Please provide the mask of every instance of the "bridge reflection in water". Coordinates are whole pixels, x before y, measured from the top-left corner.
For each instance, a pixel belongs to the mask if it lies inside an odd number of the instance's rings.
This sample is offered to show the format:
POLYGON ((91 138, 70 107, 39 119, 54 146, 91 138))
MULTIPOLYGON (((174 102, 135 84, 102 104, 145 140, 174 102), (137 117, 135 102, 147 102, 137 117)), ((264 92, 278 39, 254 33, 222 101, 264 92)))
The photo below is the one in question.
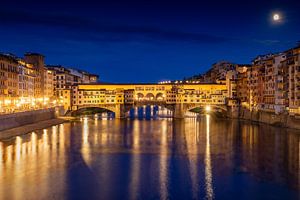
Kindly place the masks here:
MULTIPOLYGON (((143 105, 145 106, 135 107, 131 108, 126 114, 125 116, 126 118, 135 119, 150 119, 155 118, 153 119, 162 118, 171 118, 174 116, 174 112, 171 110, 165 107, 156 105, 143 105)), ((103 118, 111 119, 115 118, 115 113, 107 111, 108 112, 99 113, 95 115, 96 118, 100 118, 105 119, 103 118)), ((198 114, 194 112, 188 111, 185 113, 185 117, 189 117, 194 118, 198 116, 198 114)))
POLYGON ((263 125, 259 126, 243 122, 216 119, 208 115, 204 115, 199 119, 174 120, 169 118, 156 120, 101 120, 93 118, 84 118, 80 121, 67 123, 0 142, 0 199, 138 199, 271 199, 298 199, 300 187, 299 153, 300 137, 297 131, 287 130, 263 125))
POLYGON ((170 110, 164 107, 155 105, 146 105, 144 106, 131 108, 128 113, 128 117, 132 119, 136 118, 140 119, 145 118, 147 119, 160 117, 167 118, 171 118, 173 115, 173 111, 170 110))

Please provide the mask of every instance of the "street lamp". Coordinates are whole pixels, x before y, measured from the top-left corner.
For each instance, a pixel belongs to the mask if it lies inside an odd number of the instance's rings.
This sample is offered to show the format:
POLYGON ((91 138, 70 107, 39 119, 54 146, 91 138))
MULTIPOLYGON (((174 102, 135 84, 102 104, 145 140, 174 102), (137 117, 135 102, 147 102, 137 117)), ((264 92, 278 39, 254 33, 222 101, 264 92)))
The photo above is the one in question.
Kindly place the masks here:
POLYGON ((207 112, 210 112, 211 110, 210 104, 209 106, 208 104, 205 108, 206 113, 207 112))

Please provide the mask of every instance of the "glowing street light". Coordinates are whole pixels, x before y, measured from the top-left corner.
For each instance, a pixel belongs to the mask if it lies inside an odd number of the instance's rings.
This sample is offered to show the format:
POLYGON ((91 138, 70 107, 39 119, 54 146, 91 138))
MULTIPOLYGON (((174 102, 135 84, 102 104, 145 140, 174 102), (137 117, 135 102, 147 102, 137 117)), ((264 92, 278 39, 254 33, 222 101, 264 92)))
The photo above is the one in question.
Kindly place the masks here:
POLYGON ((209 106, 208 104, 205 108, 206 113, 207 112, 210 112, 211 110, 210 104, 209 106))

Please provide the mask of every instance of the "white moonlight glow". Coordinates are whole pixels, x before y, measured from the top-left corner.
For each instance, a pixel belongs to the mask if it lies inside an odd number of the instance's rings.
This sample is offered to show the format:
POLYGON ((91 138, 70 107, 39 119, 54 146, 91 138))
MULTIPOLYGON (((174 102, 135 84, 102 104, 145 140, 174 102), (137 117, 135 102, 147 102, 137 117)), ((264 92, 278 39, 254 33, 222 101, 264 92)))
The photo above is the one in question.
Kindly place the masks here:
POLYGON ((274 14, 273 17, 274 22, 275 21, 279 21, 280 19, 280 18, 279 14, 274 14))

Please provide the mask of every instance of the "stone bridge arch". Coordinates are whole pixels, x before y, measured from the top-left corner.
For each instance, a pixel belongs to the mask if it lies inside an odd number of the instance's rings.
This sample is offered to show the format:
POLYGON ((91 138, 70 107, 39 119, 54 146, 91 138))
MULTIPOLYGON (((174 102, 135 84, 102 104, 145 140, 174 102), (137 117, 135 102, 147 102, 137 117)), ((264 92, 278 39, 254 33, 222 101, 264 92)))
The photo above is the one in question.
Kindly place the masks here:
POLYGON ((106 110, 110 112, 111 112, 115 113, 115 117, 118 118, 124 117, 123 116, 124 110, 123 106, 122 106, 118 104, 89 104, 87 105, 83 105, 79 106, 75 109, 71 111, 70 111, 69 115, 73 115, 72 114, 77 112, 82 109, 89 108, 98 108, 106 110))
POLYGON ((176 118, 184 118, 187 112, 193 109, 198 108, 202 108, 206 113, 207 111, 206 109, 208 105, 210 107, 209 112, 217 114, 218 113, 222 113, 220 114, 225 115, 227 112, 227 107, 224 105, 206 104, 197 104, 189 103, 187 104, 177 104, 175 105, 174 116, 176 118))
POLYGON ((137 100, 139 100, 139 101, 144 99, 144 94, 142 93, 137 93, 136 96, 137 100))
POLYGON ((165 92, 161 91, 140 91, 136 93, 135 92, 134 99, 135 97, 135 101, 164 101, 166 100, 166 96, 165 92))
POLYGON ((147 93, 145 97, 144 98, 149 101, 151 101, 155 100, 155 97, 153 93, 147 93))
POLYGON ((164 101, 165 99, 165 95, 162 93, 160 92, 156 94, 156 97, 155 97, 157 101, 164 101))
POLYGON ((211 104, 213 105, 207 104, 188 104, 186 105, 184 110, 187 111, 193 110, 193 109, 197 108, 201 108, 205 110, 208 108, 213 112, 217 111, 226 112, 227 112, 227 107, 223 105, 217 105, 211 104))

